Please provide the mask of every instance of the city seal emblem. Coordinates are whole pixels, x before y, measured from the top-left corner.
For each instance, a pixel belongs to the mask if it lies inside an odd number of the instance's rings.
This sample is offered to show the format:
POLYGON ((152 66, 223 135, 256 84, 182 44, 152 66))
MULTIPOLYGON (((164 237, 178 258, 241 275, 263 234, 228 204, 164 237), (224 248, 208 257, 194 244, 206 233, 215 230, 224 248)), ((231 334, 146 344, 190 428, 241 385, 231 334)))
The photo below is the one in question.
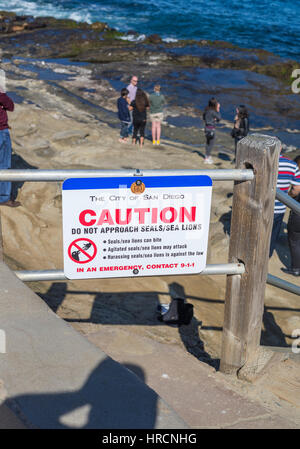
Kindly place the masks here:
POLYGON ((145 190, 145 184, 140 180, 138 180, 131 185, 131 189, 132 193, 137 194, 137 195, 142 194, 145 190))

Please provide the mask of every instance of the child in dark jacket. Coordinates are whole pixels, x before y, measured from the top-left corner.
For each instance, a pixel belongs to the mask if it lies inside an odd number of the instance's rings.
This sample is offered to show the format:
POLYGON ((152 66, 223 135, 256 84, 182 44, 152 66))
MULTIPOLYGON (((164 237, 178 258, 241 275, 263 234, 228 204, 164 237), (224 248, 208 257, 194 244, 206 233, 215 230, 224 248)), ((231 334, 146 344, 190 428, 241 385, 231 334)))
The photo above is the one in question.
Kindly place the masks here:
POLYGON ((130 123, 130 115, 128 107, 129 102, 128 97, 128 92, 127 88, 123 88, 121 91, 121 97, 118 98, 117 102, 118 112, 118 116, 120 120, 121 124, 121 128, 119 141, 123 143, 127 143, 128 133, 128 127, 130 123))

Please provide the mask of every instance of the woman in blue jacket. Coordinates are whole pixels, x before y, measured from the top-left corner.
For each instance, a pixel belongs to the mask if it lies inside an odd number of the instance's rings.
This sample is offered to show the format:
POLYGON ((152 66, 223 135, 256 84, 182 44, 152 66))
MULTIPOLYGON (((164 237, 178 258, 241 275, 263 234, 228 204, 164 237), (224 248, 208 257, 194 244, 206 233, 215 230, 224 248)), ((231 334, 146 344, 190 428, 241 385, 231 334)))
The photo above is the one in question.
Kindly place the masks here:
POLYGON ((127 88, 123 88, 121 91, 121 95, 118 99, 117 101, 118 113, 118 118, 119 116, 121 126, 119 142, 124 143, 128 142, 127 141, 128 135, 128 128, 131 121, 130 117, 129 108, 128 92, 127 88))

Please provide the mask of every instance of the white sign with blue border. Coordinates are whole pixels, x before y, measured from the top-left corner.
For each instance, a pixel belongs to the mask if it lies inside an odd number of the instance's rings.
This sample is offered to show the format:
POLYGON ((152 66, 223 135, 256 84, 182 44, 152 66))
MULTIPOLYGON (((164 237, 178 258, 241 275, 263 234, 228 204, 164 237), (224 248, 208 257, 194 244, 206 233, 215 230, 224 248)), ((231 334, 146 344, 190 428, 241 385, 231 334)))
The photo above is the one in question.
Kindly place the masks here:
POLYGON ((179 176, 141 176, 90 178, 72 178, 65 181, 62 188, 63 210, 64 273, 68 279, 77 279, 198 274, 205 268, 207 252, 211 204, 212 182, 211 178, 205 175, 181 175, 179 176))

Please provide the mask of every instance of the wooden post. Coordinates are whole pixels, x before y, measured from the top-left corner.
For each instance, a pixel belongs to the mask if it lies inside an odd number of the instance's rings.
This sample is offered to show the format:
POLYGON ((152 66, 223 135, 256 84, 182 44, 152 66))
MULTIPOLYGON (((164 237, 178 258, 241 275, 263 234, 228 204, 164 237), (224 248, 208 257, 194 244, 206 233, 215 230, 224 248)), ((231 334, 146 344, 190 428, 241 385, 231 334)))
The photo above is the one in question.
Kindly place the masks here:
POLYGON ((272 229, 279 157, 281 144, 277 138, 258 134, 250 134, 238 143, 236 168, 253 168, 255 176, 254 180, 242 182, 236 180, 234 187, 229 252, 229 262, 233 263, 242 262, 245 266, 245 273, 241 275, 227 275, 223 336, 220 369, 224 373, 236 373, 246 362, 259 349, 264 305, 264 298, 268 267, 270 239, 272 229))

